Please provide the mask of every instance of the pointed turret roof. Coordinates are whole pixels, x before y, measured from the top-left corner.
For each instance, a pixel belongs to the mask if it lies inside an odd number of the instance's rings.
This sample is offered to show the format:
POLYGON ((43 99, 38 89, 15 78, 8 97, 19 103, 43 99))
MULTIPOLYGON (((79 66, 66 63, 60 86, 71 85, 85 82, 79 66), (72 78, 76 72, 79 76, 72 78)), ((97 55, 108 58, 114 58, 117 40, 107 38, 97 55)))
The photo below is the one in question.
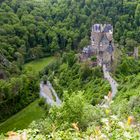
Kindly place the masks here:
POLYGON ((113 29, 112 25, 111 24, 107 24, 104 29, 103 32, 107 32, 106 33, 113 29))

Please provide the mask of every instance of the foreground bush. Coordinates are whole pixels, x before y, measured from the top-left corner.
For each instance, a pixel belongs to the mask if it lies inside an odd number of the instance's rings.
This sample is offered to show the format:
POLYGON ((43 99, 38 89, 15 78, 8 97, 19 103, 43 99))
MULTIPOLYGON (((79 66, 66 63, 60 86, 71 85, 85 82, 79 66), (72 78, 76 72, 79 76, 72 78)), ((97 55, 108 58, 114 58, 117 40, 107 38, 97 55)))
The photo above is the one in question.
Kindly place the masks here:
MULTIPOLYGON (((65 102, 58 108, 54 107, 50 110, 48 119, 42 120, 38 121, 40 122, 33 122, 28 129, 24 130, 20 130, 16 132, 12 132, 8 133, 9 137, 16 137, 20 139, 23 137, 26 139, 45 140, 75 140, 73 139, 80 140, 84 140, 88 139, 93 140, 97 139, 98 140, 119 140, 117 139, 126 140, 139 140, 140 136, 139 129, 139 124, 135 122, 131 119, 133 117, 130 117, 122 119, 116 115, 114 115, 112 110, 111 107, 112 101, 109 101, 107 97, 106 96, 105 104, 101 106, 101 105, 96 106, 95 108, 89 107, 89 106, 84 100, 82 93, 80 93, 76 95, 73 94, 70 98, 71 99, 66 98, 65 102), (90 125, 84 130, 82 128, 85 122, 90 125), (89 113, 87 115, 87 113, 84 109, 86 107, 89 113), (89 115, 90 116, 93 115, 90 119, 89 115), (99 123, 93 123, 97 121, 99 123), (86 115, 88 117, 83 117, 86 115), (102 112, 101 114, 99 113, 102 112), (98 120, 97 118, 98 115, 98 120)), ((5 135, 1 135, 0 137, 1 139, 5 139, 5 135)))

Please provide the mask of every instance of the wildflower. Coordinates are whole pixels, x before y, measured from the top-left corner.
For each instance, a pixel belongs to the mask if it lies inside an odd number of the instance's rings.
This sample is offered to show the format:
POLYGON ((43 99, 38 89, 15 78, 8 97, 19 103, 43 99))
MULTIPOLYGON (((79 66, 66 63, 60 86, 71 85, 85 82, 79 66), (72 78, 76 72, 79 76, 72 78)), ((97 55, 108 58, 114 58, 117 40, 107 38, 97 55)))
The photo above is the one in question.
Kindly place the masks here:
POLYGON ((118 122, 118 125, 122 128, 124 129, 125 127, 124 123, 122 122, 118 122))
POLYGON ((25 132, 24 131, 21 135, 21 139, 23 140, 27 140, 27 133, 25 132))
POLYGON ((76 130, 79 131, 78 123, 72 123, 72 127, 76 130))
POLYGON ((106 104, 104 104, 100 107, 104 108, 108 108, 110 107, 106 104))
POLYGON ((110 117, 114 120, 118 120, 117 116, 113 115, 110 117))
POLYGON ((101 121, 107 126, 109 125, 109 120, 107 118, 103 118, 101 121))
MULTIPOLYGON (((21 140, 21 135, 15 132, 11 131, 7 133, 8 137, 8 140, 21 140)), ((23 140, 27 140, 28 139, 23 139, 23 140)), ((24 136, 22 137, 24 138, 24 136)))
POLYGON ((124 134, 124 138, 125 137, 128 139, 132 139, 132 137, 129 132, 124 132, 123 136, 124 134))
POLYGON ((108 119, 106 118, 102 118, 101 120, 104 124, 104 122, 108 122, 108 119))
POLYGON ((104 99, 108 100, 108 96, 104 96, 104 99))
POLYGON ((105 112, 107 115, 110 114, 111 111, 108 109, 106 109, 105 112))
POLYGON ((99 125, 97 128, 96 126, 95 133, 96 135, 100 135, 101 133, 99 125))
POLYGON ((106 135, 102 133, 101 135, 101 139, 108 140, 107 136, 106 135))
POLYGON ((127 124, 130 125, 134 122, 134 117, 133 116, 129 116, 127 120, 127 124))
POLYGON ((10 131, 8 132, 7 133, 8 136, 13 136, 17 135, 17 133, 12 131, 10 131))
POLYGON ((109 91, 108 96, 109 101, 113 100, 112 99, 112 93, 113 92, 109 91))

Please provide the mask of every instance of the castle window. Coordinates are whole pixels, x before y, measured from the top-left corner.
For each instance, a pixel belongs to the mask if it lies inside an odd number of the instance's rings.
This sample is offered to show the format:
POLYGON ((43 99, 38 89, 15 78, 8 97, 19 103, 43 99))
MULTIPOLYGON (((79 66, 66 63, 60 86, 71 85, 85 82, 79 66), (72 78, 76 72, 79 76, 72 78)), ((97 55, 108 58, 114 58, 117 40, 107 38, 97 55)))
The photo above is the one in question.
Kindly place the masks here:
POLYGON ((100 32, 101 29, 100 24, 95 24, 94 27, 94 31, 96 32, 100 32))

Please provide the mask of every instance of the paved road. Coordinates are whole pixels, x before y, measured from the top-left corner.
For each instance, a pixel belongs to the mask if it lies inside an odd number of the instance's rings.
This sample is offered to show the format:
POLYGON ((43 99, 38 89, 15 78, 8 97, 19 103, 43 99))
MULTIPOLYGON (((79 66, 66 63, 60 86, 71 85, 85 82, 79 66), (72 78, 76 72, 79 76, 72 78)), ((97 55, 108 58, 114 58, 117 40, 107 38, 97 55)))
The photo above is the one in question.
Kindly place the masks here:
POLYGON ((52 85, 49 81, 47 81, 47 85, 49 89, 50 89, 52 93, 55 98, 57 105, 60 105, 61 103, 61 101, 57 95, 57 94, 54 89, 52 85))
MULTIPOLYGON (((57 106, 61 105, 61 101, 57 95, 57 94, 54 89, 52 85, 48 80, 47 83, 48 84, 43 84, 43 82, 40 83, 40 96, 45 98, 47 103, 51 105, 51 106, 53 105, 57 105, 57 106)), ((104 78, 105 78, 107 79, 111 86, 112 93, 112 97, 116 97, 115 96, 117 92, 117 87, 118 85, 116 81, 111 77, 109 72, 108 71, 105 64, 104 66, 103 64, 103 68, 104 78)))
POLYGON ((103 68, 104 78, 106 78, 107 79, 111 86, 112 93, 112 97, 116 97, 115 96, 117 92, 117 89, 118 85, 116 81, 111 77, 109 72, 108 71, 105 64, 104 66, 103 64, 103 68))
POLYGON ((51 106, 55 105, 59 106, 61 103, 61 101, 57 95, 57 94, 52 86, 52 84, 48 81, 47 80, 47 84, 43 84, 43 82, 40 83, 40 96, 45 98, 46 99, 46 103, 50 104, 51 106))

